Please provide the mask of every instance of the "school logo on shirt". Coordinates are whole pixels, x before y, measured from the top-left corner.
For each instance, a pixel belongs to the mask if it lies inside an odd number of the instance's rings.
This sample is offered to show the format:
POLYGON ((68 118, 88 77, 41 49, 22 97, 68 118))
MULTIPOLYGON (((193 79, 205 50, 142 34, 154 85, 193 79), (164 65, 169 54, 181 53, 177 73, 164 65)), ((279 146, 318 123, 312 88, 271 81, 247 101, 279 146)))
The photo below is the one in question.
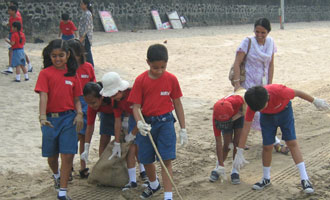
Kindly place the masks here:
POLYGON ((168 91, 161 91, 160 95, 163 96, 169 96, 170 94, 170 92, 168 91))
POLYGON ((72 86, 73 84, 71 81, 67 80, 65 80, 65 84, 70 85, 72 86))
POLYGON ((81 74, 81 78, 89 78, 89 75, 87 74, 81 74))
POLYGON ((280 104, 274 107, 274 109, 278 109, 281 105, 282 107, 282 103, 280 103, 280 104))

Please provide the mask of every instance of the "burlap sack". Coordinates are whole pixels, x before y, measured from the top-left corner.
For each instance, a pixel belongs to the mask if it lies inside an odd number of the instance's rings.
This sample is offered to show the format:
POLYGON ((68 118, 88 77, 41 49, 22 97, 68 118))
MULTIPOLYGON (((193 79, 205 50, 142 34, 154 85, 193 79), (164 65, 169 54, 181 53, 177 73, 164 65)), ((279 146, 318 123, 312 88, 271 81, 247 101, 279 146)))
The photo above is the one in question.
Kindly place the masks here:
POLYGON ((129 181, 126 159, 130 143, 121 143, 121 159, 116 156, 109 160, 108 159, 112 153, 112 149, 114 145, 114 140, 110 143, 109 143, 99 159, 92 169, 92 170, 88 178, 88 184, 96 184, 108 186, 118 187, 122 187, 126 185, 129 181))

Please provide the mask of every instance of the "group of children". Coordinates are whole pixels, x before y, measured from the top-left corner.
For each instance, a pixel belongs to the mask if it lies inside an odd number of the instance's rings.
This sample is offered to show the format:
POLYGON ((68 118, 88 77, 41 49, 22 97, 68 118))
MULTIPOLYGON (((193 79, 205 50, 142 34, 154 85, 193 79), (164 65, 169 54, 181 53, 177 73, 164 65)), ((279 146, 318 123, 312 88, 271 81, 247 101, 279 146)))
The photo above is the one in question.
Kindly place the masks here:
MULTIPOLYGON (((86 163, 88 161, 90 144, 96 116, 100 111, 100 134, 99 155, 101 155, 113 135, 115 140, 110 159, 121 156, 120 139, 121 129, 126 129, 128 133, 125 137, 125 142, 132 142, 128 155, 127 162, 129 177, 129 183, 123 187, 123 191, 137 187, 136 172, 136 156, 139 162, 141 179, 146 180, 146 188, 139 197, 144 198, 150 197, 161 188, 156 174, 154 162, 156 158, 155 150, 146 134, 151 134, 161 156, 171 176, 172 176, 172 166, 171 161, 176 158, 176 135, 174 125, 176 120, 171 111, 175 110, 181 128, 179 132, 181 143, 187 144, 187 136, 183 108, 180 98, 182 94, 177 78, 172 74, 166 71, 168 55, 165 45, 156 44, 149 47, 147 54, 147 64, 151 68, 136 78, 134 85, 131 89, 128 82, 122 79, 117 72, 109 72, 103 76, 101 82, 97 82, 92 65, 85 60, 85 53, 82 45, 78 39, 67 40, 57 39, 50 42, 43 50, 43 62, 44 66, 39 75, 34 91, 40 94, 39 115, 42 133, 42 156, 47 157, 49 165, 53 173, 55 187, 58 191, 58 199, 70 199, 66 192, 72 167, 73 157, 77 153, 78 139, 80 143, 79 150, 81 157, 81 165, 80 174, 81 178, 87 178, 89 173, 86 163), (140 117, 139 110, 142 110, 144 121, 140 117), (61 166, 59 167, 59 155, 61 159, 61 166)), ((173 198, 171 181, 162 168, 162 178, 164 185, 164 199, 168 200, 173 198)))
POLYGON ((20 73, 21 68, 24 74, 25 81, 29 80, 28 72, 32 72, 33 69, 31 64, 29 58, 24 51, 25 39, 25 35, 23 32, 23 24, 21 15, 18 9, 18 5, 17 1, 12 0, 8 9, 9 18, 9 22, 7 25, 9 26, 10 30, 8 38, 4 40, 11 46, 8 51, 9 61, 8 69, 1 73, 8 74, 13 74, 13 68, 16 68, 16 77, 15 82, 21 82, 20 73), (28 67, 26 69, 26 62, 28 63, 28 67))

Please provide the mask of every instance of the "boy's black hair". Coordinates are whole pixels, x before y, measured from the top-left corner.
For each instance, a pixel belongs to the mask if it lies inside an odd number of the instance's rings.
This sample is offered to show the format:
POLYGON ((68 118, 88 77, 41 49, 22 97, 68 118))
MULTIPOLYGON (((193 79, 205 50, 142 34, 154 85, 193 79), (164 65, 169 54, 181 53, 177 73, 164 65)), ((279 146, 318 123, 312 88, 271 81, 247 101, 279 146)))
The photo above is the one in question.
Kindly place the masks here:
MULTIPOLYGON (((84 86, 83 91, 83 96, 91 95, 96 98, 100 98, 103 96, 100 93, 101 89, 102 91, 103 86, 102 82, 89 82, 84 86)), ((102 101, 108 105, 112 104, 111 103, 111 98, 109 97, 104 97, 102 101)))
POLYGON ((15 11, 16 14, 17 11, 17 7, 15 6, 9 6, 8 9, 9 10, 15 11))
POLYGON ((267 90, 262 86, 255 86, 253 87, 248 89, 245 94, 244 97, 245 100, 248 106, 254 111, 259 111, 264 108, 269 98, 269 96, 267 90))
POLYGON ((20 34, 21 28, 21 23, 18 21, 16 21, 12 23, 12 27, 15 27, 17 30, 19 37, 19 43, 22 43, 21 32, 20 34))
POLYGON ((147 58, 149 62, 158 61, 163 61, 167 62, 168 60, 168 53, 167 49, 164 45, 160 44, 155 44, 150 46, 149 47, 147 53, 147 58))
POLYGON ((271 30, 271 26, 270 21, 266 18, 259 18, 259 19, 255 21, 254 28, 256 28, 256 26, 261 26, 265 28, 268 32, 268 34, 271 30))
POLYGON ((65 41, 60 39, 57 39, 53 40, 44 48, 42 53, 43 57, 43 59, 44 69, 48 67, 53 65, 50 55, 53 50, 56 49, 60 49, 67 53, 70 53, 70 55, 67 61, 67 68, 68 72, 63 76, 74 76, 78 67, 77 61, 76 60, 75 55, 73 51, 68 45, 67 41, 65 41))
POLYGON ((81 43, 78 39, 71 39, 67 41, 70 48, 74 51, 75 55, 80 57, 79 63, 80 62, 82 64, 86 62, 85 49, 81 43))
POLYGON ((18 7, 18 2, 14 0, 11 0, 10 3, 17 7, 18 10, 19 5, 18 7))
POLYGON ((69 20, 69 14, 65 13, 64 12, 61 16, 61 19, 66 21, 69 20))

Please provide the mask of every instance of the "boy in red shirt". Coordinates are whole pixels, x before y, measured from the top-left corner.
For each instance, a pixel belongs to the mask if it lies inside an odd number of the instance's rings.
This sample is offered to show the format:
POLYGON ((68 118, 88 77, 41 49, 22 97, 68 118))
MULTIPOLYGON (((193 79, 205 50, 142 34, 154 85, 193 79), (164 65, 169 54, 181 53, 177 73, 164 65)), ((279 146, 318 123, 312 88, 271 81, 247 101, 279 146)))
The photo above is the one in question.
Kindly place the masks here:
MULTIPOLYGON (((233 158, 235 158, 236 150, 238 143, 240 134, 242 130, 244 121, 244 114, 246 110, 246 105, 242 96, 243 96, 246 89, 240 88, 232 95, 230 95, 219 100, 214 104, 213 111, 213 120, 212 118, 214 134, 216 142, 217 163, 215 169, 211 173, 209 180, 213 182, 217 181, 220 177, 225 180, 226 178, 224 163, 231 148, 229 144, 233 144, 233 158), (224 143, 222 147, 222 143, 221 132, 223 137, 224 143)), ((232 184, 240 184, 239 172, 236 168, 232 168, 231 176, 231 180, 232 184)))
MULTIPOLYGON (((147 134, 151 134, 161 156, 169 172, 172 177, 172 160, 176 158, 176 137, 174 125, 175 119, 172 113, 174 108, 181 128, 179 132, 181 144, 183 145, 187 143, 187 133, 185 127, 185 121, 183 108, 180 98, 182 94, 177 78, 172 74, 166 71, 168 56, 166 46, 159 44, 149 46, 147 54, 147 62, 150 69, 139 75, 136 79, 130 94, 128 101, 133 103, 133 114, 136 121, 139 132, 136 137, 136 142, 138 146, 138 157, 140 162, 144 164, 149 181, 149 185, 140 196, 143 199, 150 197, 161 188, 156 175, 155 167, 154 163, 156 155, 150 140, 147 134), (139 109, 141 109, 146 123, 143 122, 139 114, 139 109)), ((172 186, 169 178, 162 167, 162 175, 164 187, 164 199, 172 199, 172 186)))
POLYGON ((69 15, 65 13, 61 15, 60 27, 59 36, 60 38, 61 36, 62 40, 69 40, 74 38, 75 36, 77 39, 77 32, 76 34, 77 29, 73 22, 69 19, 69 15))
POLYGON ((314 190, 308 178, 305 166, 296 138, 293 112, 290 100, 296 97, 301 98, 314 104, 318 109, 322 110, 329 109, 329 105, 324 100, 313 97, 301 91, 289 88, 283 85, 274 84, 263 86, 256 86, 247 90, 244 97, 248 107, 245 117, 245 121, 237 149, 237 153, 232 166, 239 169, 247 162, 243 155, 243 151, 255 112, 259 110, 261 114, 260 121, 262 131, 263 143, 262 161, 263 163, 263 177, 261 181, 253 185, 253 189, 260 190, 269 185, 270 185, 270 168, 272 157, 272 150, 277 128, 280 127, 282 132, 282 139, 285 140, 291 152, 292 157, 300 173, 302 187, 305 193, 313 193, 314 190))

